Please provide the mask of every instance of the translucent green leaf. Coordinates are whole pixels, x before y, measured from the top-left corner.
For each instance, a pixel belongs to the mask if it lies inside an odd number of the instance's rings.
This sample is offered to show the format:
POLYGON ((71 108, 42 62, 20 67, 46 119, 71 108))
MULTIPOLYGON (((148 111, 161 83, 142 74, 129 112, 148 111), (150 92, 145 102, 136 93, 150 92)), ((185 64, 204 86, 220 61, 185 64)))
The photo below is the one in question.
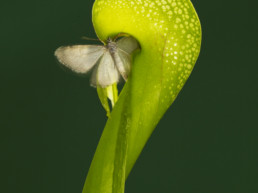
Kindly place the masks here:
POLYGON ((111 102, 112 106, 112 108, 118 99, 118 94, 117 85, 115 82, 114 84, 107 87, 103 88, 99 86, 97 88, 97 92, 101 103, 103 107, 106 111, 107 115, 107 117, 110 117, 110 109, 108 101, 108 98, 111 102))

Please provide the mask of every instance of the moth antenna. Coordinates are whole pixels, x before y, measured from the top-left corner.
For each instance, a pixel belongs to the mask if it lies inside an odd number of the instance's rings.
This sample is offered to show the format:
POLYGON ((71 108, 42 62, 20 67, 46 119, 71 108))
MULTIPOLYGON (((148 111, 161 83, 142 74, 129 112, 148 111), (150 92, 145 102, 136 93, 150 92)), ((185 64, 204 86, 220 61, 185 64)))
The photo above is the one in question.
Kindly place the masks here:
POLYGON ((126 33, 121 32, 119 33, 112 39, 116 40, 121 37, 129 37, 130 35, 126 33))
POLYGON ((99 39, 91 38, 86 36, 82 36, 81 39, 85 40, 96 41, 101 41, 99 39))

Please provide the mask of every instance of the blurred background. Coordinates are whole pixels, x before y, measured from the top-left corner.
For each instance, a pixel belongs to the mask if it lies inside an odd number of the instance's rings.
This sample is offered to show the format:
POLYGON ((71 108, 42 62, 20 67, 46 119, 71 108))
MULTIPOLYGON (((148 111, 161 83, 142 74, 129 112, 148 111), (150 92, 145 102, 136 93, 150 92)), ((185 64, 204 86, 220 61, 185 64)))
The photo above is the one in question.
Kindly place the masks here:
MULTIPOLYGON (((106 121, 105 113, 99 101, 95 89, 89 86, 89 76, 81 77, 62 69, 54 57, 54 50, 62 45, 89 43, 79 38, 83 36, 96 37, 91 20, 91 10, 94 0, 44 0, 33 0, 21 1, 16 0, 1 2, 0 11, 0 135, 0 192, 7 193, 81 193, 89 166, 106 121)), ((160 122, 142 153, 126 183, 125 193, 258 193, 258 21, 258 2, 249 0, 244 1, 236 0, 199 1, 192 0, 201 20, 203 32, 203 40, 201 53, 191 76, 176 100, 160 122)))

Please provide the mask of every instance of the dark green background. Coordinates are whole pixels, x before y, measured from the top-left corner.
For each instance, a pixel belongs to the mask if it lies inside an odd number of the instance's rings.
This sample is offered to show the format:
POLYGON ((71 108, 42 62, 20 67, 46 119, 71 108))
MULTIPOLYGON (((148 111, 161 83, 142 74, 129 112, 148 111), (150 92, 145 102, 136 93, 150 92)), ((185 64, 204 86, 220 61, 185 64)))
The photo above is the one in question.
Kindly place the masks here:
MULTIPOLYGON (((95 37, 91 19, 91 8, 94 0, 25 0, 1 1, 0 10, 0 109, 0 193, 80 193, 92 158, 106 120, 104 111, 98 99, 95 89, 89 86, 89 76, 81 77, 63 70, 57 63, 53 55, 54 50, 61 45, 87 43, 79 38, 84 35, 91 37, 95 37)), ((258 193, 258 32, 258 2, 234 0, 201 1, 193 0, 201 21, 203 30, 203 40, 201 54, 190 78, 174 103, 162 119, 142 153, 126 183, 126 193, 258 193)))

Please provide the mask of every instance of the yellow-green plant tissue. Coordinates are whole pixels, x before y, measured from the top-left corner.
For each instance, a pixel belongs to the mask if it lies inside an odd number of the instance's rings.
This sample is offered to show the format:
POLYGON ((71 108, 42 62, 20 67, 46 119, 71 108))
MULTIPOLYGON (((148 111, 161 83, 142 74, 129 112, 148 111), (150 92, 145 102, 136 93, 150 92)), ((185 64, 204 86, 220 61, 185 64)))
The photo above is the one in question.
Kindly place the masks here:
POLYGON ((133 54, 130 69, 130 73, 126 73, 126 82, 116 102, 105 127, 100 140, 95 154, 83 189, 83 193, 123 193, 124 189, 125 181, 141 151, 160 119, 173 102, 184 85, 192 71, 198 57, 201 45, 201 26, 196 12, 190 0, 95 0, 92 12, 93 16, 93 24, 98 38, 104 43, 108 42, 109 38, 114 39, 120 35, 134 38, 139 44, 139 51, 133 54))

